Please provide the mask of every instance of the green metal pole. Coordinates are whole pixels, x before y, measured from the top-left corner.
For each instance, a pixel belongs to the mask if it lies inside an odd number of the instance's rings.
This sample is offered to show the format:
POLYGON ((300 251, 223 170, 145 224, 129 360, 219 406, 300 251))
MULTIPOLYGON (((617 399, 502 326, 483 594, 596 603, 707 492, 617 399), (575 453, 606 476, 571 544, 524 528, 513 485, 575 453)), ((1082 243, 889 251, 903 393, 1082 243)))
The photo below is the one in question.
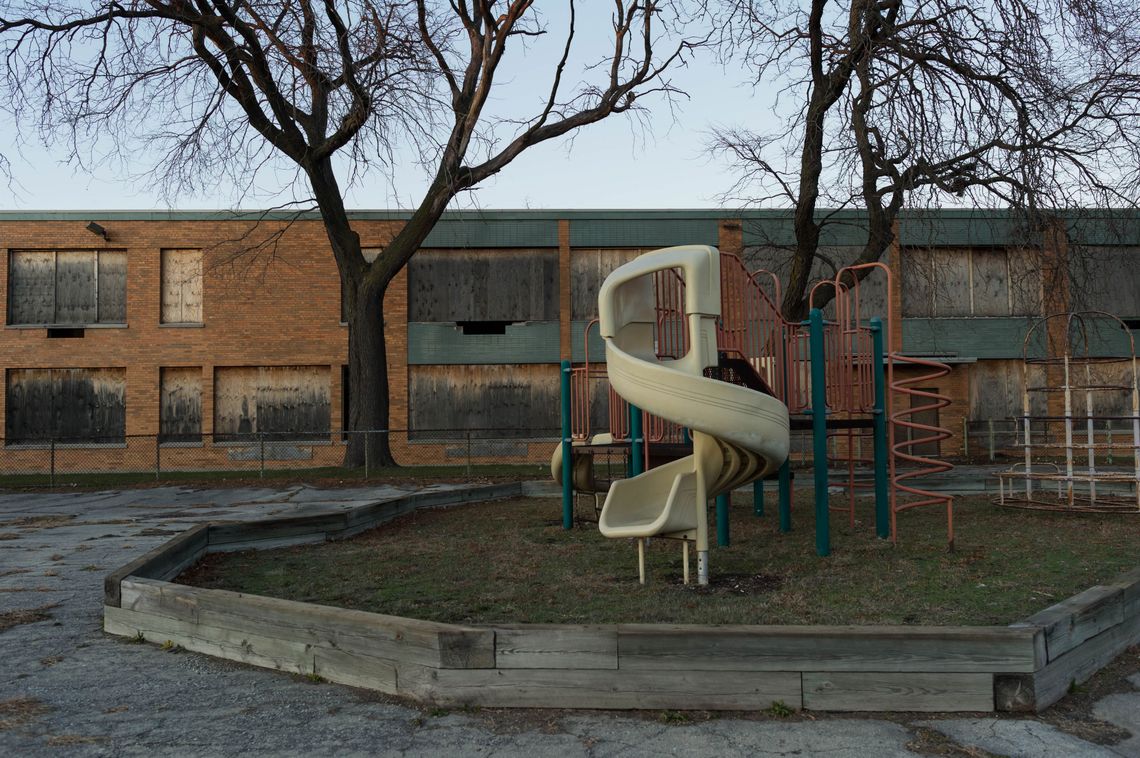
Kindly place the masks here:
POLYGON ((877 316, 870 319, 873 347, 872 354, 875 398, 873 416, 874 471, 876 531, 877 536, 884 539, 890 537, 888 460, 888 452, 886 408, 886 383, 884 362, 883 331, 881 319, 877 316))
POLYGON ((788 533, 792 530, 791 508, 791 481, 790 458, 784 461, 779 470, 778 490, 779 531, 783 533, 788 533))
POLYGON ((573 527, 572 450, 571 405, 571 378, 572 372, 570 360, 563 360, 561 364, 561 423, 562 445, 562 503, 563 529, 569 529, 573 527))
POLYGON ((809 316, 809 345, 811 364, 811 408, 813 440, 814 498, 815 502, 816 544, 817 554, 822 557, 830 554, 830 534, 828 490, 826 408, 826 386, 823 315, 819 309, 811 309, 809 316))
POLYGON ((729 510, 731 494, 726 493, 717 496, 715 501, 716 511, 717 545, 719 547, 730 546, 729 510))
POLYGON ((639 408, 631 404, 629 405, 630 423, 631 451, 630 476, 636 476, 644 472, 644 449, 643 426, 643 411, 639 408))
MULTIPOLYGON (((778 477, 778 501, 779 529, 781 533, 788 533, 792 530, 791 509, 791 481, 790 456, 780 466, 778 477)), ((788 403, 788 362, 786 334, 781 339, 781 356, 783 385, 785 396, 784 400, 788 403)))
POLYGON ((759 479, 753 482, 753 495, 754 515, 757 517, 762 517, 765 515, 764 490, 764 481, 759 479))

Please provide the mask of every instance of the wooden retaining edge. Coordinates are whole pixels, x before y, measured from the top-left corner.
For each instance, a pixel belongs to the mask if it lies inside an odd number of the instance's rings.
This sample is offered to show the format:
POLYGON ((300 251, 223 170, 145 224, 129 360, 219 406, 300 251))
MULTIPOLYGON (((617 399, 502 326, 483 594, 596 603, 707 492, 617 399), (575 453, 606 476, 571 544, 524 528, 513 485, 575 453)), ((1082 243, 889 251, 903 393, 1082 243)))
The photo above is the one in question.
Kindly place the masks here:
POLYGON ((758 710, 780 701, 788 707, 835 711, 975 711, 1043 709, 1064 695, 1071 683, 1084 681, 1127 647, 1140 641, 1140 568, 1111 583, 1090 589, 1010 627, 859 627, 648 625, 531 625, 459 626, 173 584, 168 581, 205 552, 344 538, 418 508, 517 496, 522 486, 517 484, 415 494, 334 514, 197 526, 106 577, 104 628, 110 633, 175 643, 187 649, 268 668, 317 675, 331 681, 439 703, 507 707, 662 708, 679 709, 758 710))
POLYGON ((1039 664, 1031 674, 999 676, 995 681, 995 697, 998 710, 1021 711, 1041 711, 1059 700, 1075 685, 1087 680, 1127 648, 1140 642, 1140 567, 1107 584, 1095 586, 1044 610, 1013 626, 1019 628, 1039 630, 1044 646, 1038 652, 1039 664))

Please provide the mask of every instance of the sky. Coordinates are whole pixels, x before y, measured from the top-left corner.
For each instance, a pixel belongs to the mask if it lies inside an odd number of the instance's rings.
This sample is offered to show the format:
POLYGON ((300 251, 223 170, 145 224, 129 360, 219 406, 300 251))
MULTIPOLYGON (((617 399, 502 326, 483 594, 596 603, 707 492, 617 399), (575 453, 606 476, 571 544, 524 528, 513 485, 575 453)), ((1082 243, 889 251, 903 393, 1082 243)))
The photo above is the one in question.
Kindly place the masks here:
MULTIPOLYGON (((531 147, 496 177, 453 202, 451 208, 687 208, 716 207, 732 180, 729 164, 706 151, 714 125, 761 126, 772 119, 772 100, 748 84, 745 70, 727 69, 705 54, 674 74, 674 82, 689 95, 676 101, 672 113, 656 99, 648 127, 621 115, 578 130, 573 140, 562 138, 531 147)), ((13 210, 62 209, 159 209, 171 206, 150 187, 107 169, 91 174, 60 162, 62 147, 29 140, 17 154, 9 153, 14 182, 7 188, 0 186, 1 207, 13 210)), ((494 105, 505 113, 526 109, 546 87, 555 48, 541 40, 505 67, 494 105)), ((407 159, 394 170, 392 179, 374 173, 346 192, 349 208, 407 208, 415 202, 427 185, 427 176, 407 159)), ((198 195, 178 197, 175 209, 262 207, 281 200, 283 196, 237 197, 234 187, 221 180, 198 195)), ((578 41, 582 43, 579 63, 601 52, 607 24, 587 26, 580 10, 578 41)), ((294 178, 290 172, 279 172, 258 182, 263 187, 287 187, 294 178)), ((12 125, 0 122, 0 145, 11 145, 12 125)), ((547 19, 553 32, 565 21, 557 16, 547 19)), ((134 169, 146 168, 146 153, 142 153, 134 169)))

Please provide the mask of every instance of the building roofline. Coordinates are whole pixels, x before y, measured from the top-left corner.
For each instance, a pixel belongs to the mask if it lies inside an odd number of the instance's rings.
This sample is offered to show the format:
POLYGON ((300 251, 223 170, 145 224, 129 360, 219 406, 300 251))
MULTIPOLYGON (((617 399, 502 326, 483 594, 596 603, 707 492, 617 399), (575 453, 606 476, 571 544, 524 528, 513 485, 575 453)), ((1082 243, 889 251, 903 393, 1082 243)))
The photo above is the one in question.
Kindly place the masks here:
MULTIPOLYGON (((626 208, 622 209, 470 209, 445 211, 444 221, 481 220, 485 221, 587 219, 610 220, 639 219, 708 219, 776 220, 790 217, 794 210, 778 208, 748 209, 716 208, 655 208, 649 209, 626 208)), ((319 219, 317 211, 302 211, 243 209, 148 210, 140 209, 94 209, 60 210, 40 209, 36 210, 0 210, 0 221, 79 221, 102 220, 133 221, 186 221, 319 219)), ((965 208, 927 208, 904 210, 899 219, 1005 219, 1019 214, 1009 209, 965 208)), ((1124 218, 1140 218, 1140 209, 1089 208, 1061 211, 1060 215, 1071 219, 1124 218)), ((348 212, 352 220, 403 220, 411 217, 412 211, 404 209, 353 209, 348 212)), ((839 210, 819 209, 818 215, 852 219, 864 216, 864 212, 856 209, 839 210)))

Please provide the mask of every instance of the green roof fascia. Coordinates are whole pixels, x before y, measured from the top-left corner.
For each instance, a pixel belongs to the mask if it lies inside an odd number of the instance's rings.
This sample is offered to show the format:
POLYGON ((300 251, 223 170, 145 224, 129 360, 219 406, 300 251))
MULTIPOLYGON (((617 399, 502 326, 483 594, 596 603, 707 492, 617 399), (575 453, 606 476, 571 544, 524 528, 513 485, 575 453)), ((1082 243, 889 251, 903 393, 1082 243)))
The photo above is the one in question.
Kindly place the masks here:
MULTIPOLYGON (((721 220, 741 220, 744 245, 792 246, 795 242, 792 210, 786 209, 492 209, 447 211, 425 242, 426 247, 554 247, 558 245, 557 221, 569 220, 572 247, 645 247, 684 244, 717 244, 721 220)), ((1028 235, 1020 213, 1006 209, 909 209, 899 214, 900 242, 908 246, 979 246, 1024 243, 1028 235)), ((251 221, 320 220, 317 211, 261 210, 33 210, 25 211, 0 211, 0 222, 25 221, 251 221)), ((1060 211, 1074 243, 1092 245, 1140 244, 1140 210, 1091 208, 1060 211)), ((851 209, 833 211, 820 209, 816 216, 828 220, 821 233, 821 245, 862 245, 866 237, 865 212, 851 209)), ((349 211, 350 219, 357 221, 398 221, 410 218, 411 210, 362 209, 349 211)))

